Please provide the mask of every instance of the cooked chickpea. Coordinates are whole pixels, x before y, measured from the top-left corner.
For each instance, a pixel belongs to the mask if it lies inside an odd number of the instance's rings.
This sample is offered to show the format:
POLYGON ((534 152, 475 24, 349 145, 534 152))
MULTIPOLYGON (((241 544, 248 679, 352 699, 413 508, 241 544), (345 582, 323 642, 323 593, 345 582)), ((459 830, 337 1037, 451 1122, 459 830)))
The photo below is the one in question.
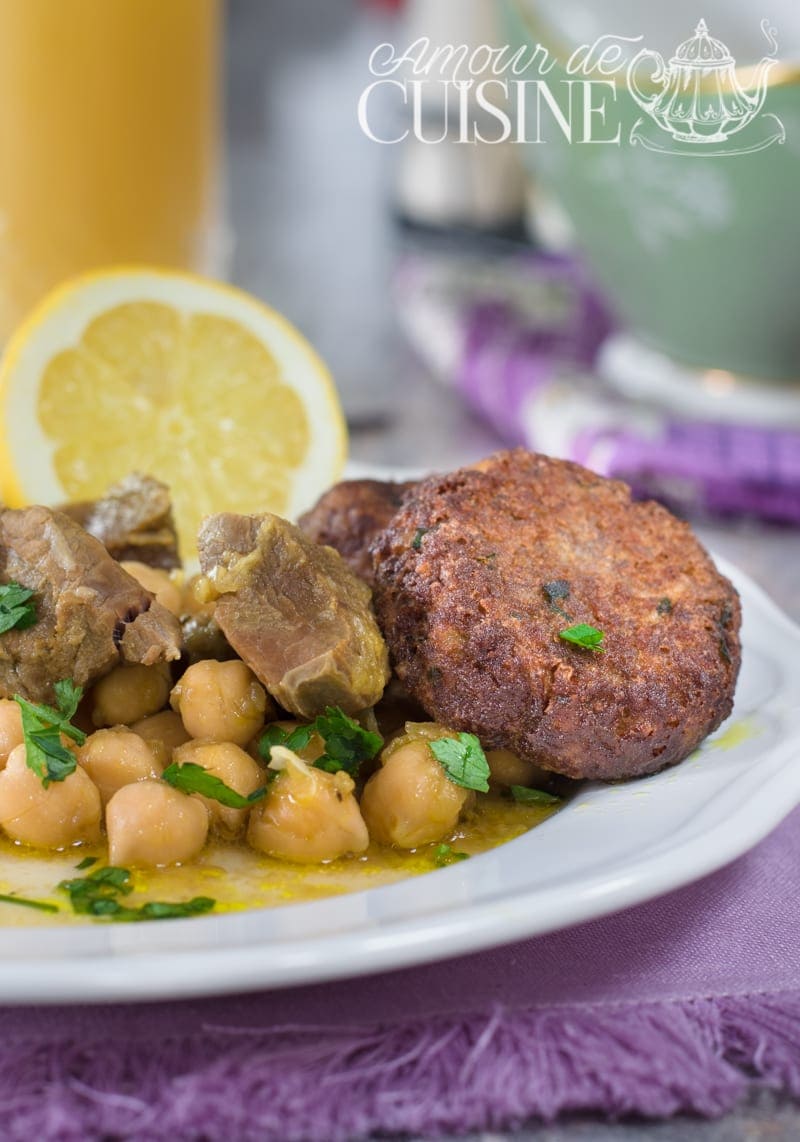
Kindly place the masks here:
POLYGON ((273 766, 282 765, 282 769, 272 783, 265 798, 256 804, 250 815, 247 838, 251 846, 272 856, 302 863, 315 863, 333 860, 348 853, 361 853, 368 847, 369 835, 354 795, 354 782, 345 772, 331 774, 308 766, 288 750, 277 746, 273 752, 273 766))
POLYGON ((92 722, 97 727, 121 725, 129 725, 159 711, 166 705, 170 691, 171 679, 168 665, 163 663, 155 665, 121 664, 96 683, 92 691, 92 722))
POLYGON ((193 738, 210 739, 230 742, 244 747, 263 727, 268 707, 272 710, 265 691, 252 672, 241 660, 218 661, 213 659, 206 659, 191 665, 173 689, 170 698, 172 708, 180 715, 186 730, 193 738))
POLYGON ((189 861, 198 855, 206 842, 209 825, 208 811, 200 801, 160 781, 145 780, 122 787, 111 799, 106 808, 106 827, 108 835, 110 864, 123 866, 158 867, 189 861))
POLYGON ((45 790, 40 778, 27 766, 25 745, 18 745, 11 752, 5 768, 0 774, 0 824, 10 839, 40 848, 62 849, 81 842, 96 843, 100 838, 101 802, 98 790, 86 772, 79 767, 61 782, 51 782, 45 790))
MULTIPOLYGON (((252 757, 240 747, 232 743, 200 739, 188 742, 174 751, 173 761, 179 764, 192 763, 201 766, 224 782, 227 786, 243 796, 248 796, 266 784, 265 773, 252 757)), ((196 794, 191 794, 204 803, 210 815, 211 830, 229 840, 235 839, 243 833, 250 809, 239 809, 222 805, 219 801, 196 794)))
POLYGON ((493 783, 504 786, 520 785, 525 786, 538 786, 548 781, 551 775, 533 763, 522 759, 512 752, 506 749, 487 750, 486 756, 490 769, 490 778, 493 783))
POLYGON ((133 723, 130 728, 148 743, 163 743, 167 753, 171 754, 173 750, 190 740, 190 736, 186 731, 180 716, 171 710, 164 710, 133 723))
POLYGON ((159 778, 163 770, 163 759, 157 759, 149 743, 126 727, 116 727, 109 729, 101 729, 90 735, 78 753, 78 761, 98 788, 103 806, 123 786, 142 780, 159 778))
POLYGON ((12 699, 1 699, 0 704, 0 769, 5 765, 12 750, 23 742, 23 737, 20 706, 12 699))
POLYGON ((453 783, 432 753, 426 740, 407 740, 396 748, 384 750, 381 768, 367 782, 361 800, 361 809, 371 837, 381 843, 411 850, 423 844, 442 840, 452 832, 464 807, 474 797, 468 790, 453 783))
POLYGON ((121 561, 120 566, 138 582, 146 590, 151 592, 159 603, 177 617, 181 615, 183 608, 183 594, 180 587, 167 571, 133 560, 121 561))

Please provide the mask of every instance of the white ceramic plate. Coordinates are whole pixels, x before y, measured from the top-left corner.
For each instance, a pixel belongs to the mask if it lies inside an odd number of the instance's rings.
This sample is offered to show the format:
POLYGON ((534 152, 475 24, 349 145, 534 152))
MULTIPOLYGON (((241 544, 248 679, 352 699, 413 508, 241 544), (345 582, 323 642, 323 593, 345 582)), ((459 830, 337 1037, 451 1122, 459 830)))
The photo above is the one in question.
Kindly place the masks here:
POLYGON ((93 923, 78 927, 0 929, 0 1003, 166 998, 285 986, 412 965, 561 928, 635 904, 695 880, 732 860, 764 837, 800 800, 800 704, 797 684, 800 632, 745 576, 718 560, 742 594, 744 662, 732 717, 694 756, 676 768, 649 778, 619 786, 589 785, 558 814, 525 836, 466 862, 392 885, 310 903, 188 920, 132 925, 93 923))

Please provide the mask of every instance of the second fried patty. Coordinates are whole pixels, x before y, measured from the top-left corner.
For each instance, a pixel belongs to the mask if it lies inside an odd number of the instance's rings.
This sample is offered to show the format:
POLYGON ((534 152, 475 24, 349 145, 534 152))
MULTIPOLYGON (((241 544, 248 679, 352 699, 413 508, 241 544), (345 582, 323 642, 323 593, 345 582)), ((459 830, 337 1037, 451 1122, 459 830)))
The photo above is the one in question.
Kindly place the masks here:
POLYGON ((389 522, 402 503, 405 493, 414 486, 413 482, 398 482, 369 479, 356 479, 339 482, 322 495, 315 505, 298 519, 298 525, 305 534, 318 543, 334 547, 358 576, 371 584, 373 576, 372 563, 369 547, 375 537, 389 522))
POLYGON ((477 733, 486 748, 506 748, 551 770, 575 778, 620 779, 654 772, 687 756, 730 713, 740 661, 740 603, 734 587, 718 571, 687 525, 656 503, 632 503, 627 485, 600 477, 577 465, 518 450, 497 455, 475 467, 423 481, 373 544, 376 610, 399 678, 432 717, 452 727, 477 733), (581 622, 604 632, 603 653, 575 646, 560 637, 560 632, 581 622))

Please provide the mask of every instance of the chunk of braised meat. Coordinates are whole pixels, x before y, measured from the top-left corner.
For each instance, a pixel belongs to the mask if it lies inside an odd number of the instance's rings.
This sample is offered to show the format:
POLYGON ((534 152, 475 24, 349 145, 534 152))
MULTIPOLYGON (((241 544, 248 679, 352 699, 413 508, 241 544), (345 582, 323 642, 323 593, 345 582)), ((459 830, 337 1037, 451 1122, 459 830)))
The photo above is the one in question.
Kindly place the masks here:
POLYGON ((43 507, 36 506, 22 509, 0 511, 0 581, 16 581, 34 592, 36 623, 25 629, 11 629, 0 635, 0 695, 9 697, 17 693, 34 701, 53 702, 53 683, 68 678, 85 688, 121 662, 151 664, 180 658, 181 636, 178 622, 108 554, 104 546, 65 514, 43 507))
POLYGON ((377 703, 389 677, 387 650, 372 610, 370 588, 353 573, 336 550, 314 543, 295 526, 274 515, 243 516, 225 512, 205 519, 199 537, 200 564, 217 598, 215 618, 231 645, 282 707, 307 720, 334 704, 353 714, 377 703))
POLYGON ((303 532, 318 543, 331 546, 337 550, 356 574, 369 583, 373 582, 372 559, 369 548, 374 538, 385 529, 402 504, 406 493, 415 487, 415 482, 395 482, 370 479, 342 481, 323 494, 316 504, 297 521, 303 532))
POLYGON ((101 541, 112 556, 119 561, 132 560, 169 570, 180 566, 177 535, 173 518, 169 487, 150 476, 137 473, 131 473, 108 489, 102 497, 95 501, 67 504, 60 509, 81 525, 89 533, 101 541))

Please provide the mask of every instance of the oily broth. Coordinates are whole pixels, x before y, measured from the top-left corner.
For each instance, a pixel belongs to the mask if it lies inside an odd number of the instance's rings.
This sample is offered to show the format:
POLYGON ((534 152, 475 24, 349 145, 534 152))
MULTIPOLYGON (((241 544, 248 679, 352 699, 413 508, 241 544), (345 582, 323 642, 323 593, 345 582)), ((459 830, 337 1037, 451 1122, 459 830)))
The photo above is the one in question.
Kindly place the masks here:
MULTIPOLYGON (((226 843, 211 839, 199 857, 187 865, 153 870, 132 869, 133 894, 120 900, 135 907, 149 900, 178 901, 201 895, 215 898, 215 914, 305 902, 393 883, 405 878, 438 870, 434 858, 436 843, 406 852, 372 844, 364 854, 319 865, 298 865, 268 857, 241 843, 226 843)), ((12 927, 113 922, 74 914, 67 895, 56 888, 61 880, 84 876, 108 862, 105 846, 77 846, 60 853, 48 853, 20 846, 0 837, 0 892, 58 905, 59 913, 44 912, 0 901, 0 926, 12 927), (86 856, 98 857, 98 863, 85 871, 75 868, 86 856)), ((455 851, 477 855, 525 833, 554 814, 558 807, 523 805, 491 792, 481 798, 448 840, 455 851)))

